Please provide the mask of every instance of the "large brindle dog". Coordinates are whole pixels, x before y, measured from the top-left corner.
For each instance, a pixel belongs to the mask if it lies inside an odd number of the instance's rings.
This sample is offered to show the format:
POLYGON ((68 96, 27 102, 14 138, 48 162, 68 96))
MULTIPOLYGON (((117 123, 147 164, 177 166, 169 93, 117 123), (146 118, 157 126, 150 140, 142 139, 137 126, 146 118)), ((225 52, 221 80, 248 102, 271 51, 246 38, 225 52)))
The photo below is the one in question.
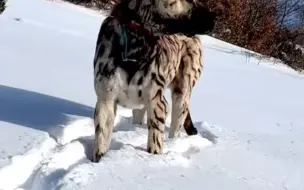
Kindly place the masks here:
POLYGON ((204 34, 213 30, 216 14, 200 7, 194 0, 124 0, 115 6, 111 13, 102 23, 97 40, 94 62, 94 82, 97 99, 94 116, 95 134, 93 161, 98 162, 103 155, 108 151, 111 139, 116 113, 117 105, 133 109, 133 123, 142 124, 145 112, 147 112, 147 122, 148 128, 147 151, 153 154, 161 154, 163 149, 165 122, 168 111, 168 104, 164 96, 165 89, 170 88, 172 92, 172 119, 168 138, 176 137, 183 125, 188 135, 193 135, 198 133, 193 125, 189 111, 191 93, 195 84, 200 77, 203 69, 201 44, 199 38, 194 34, 204 34))

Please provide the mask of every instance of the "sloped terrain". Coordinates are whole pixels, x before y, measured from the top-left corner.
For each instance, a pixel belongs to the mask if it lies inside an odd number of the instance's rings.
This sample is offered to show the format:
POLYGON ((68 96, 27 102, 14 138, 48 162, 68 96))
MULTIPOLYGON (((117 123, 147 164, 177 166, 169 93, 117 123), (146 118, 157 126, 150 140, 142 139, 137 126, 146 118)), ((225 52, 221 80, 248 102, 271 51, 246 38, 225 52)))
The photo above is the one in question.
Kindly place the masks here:
MULTIPOLYGON (((0 185, 0 189, 31 189, 35 190, 68 189, 190 189, 220 190, 225 189, 242 190, 246 189, 267 190, 304 190, 301 180, 304 175, 304 139, 303 135, 304 129, 304 77, 283 65, 273 65, 268 61, 259 62, 251 53, 240 48, 207 36, 200 36, 203 43, 205 68, 201 79, 195 88, 192 98, 191 113, 199 132, 197 136, 187 137, 183 131, 181 137, 170 140, 166 138, 164 155, 151 155, 145 152, 147 131, 146 125, 132 125, 131 110, 119 108, 115 124, 115 130, 110 150, 99 163, 91 163, 93 135, 92 115, 96 99, 93 87, 93 57, 97 35, 103 16, 93 11, 65 3, 33 0, 23 1, 9 0, 7 9, 0 17, 0 185)), ((170 117, 165 125, 169 126, 170 117)))

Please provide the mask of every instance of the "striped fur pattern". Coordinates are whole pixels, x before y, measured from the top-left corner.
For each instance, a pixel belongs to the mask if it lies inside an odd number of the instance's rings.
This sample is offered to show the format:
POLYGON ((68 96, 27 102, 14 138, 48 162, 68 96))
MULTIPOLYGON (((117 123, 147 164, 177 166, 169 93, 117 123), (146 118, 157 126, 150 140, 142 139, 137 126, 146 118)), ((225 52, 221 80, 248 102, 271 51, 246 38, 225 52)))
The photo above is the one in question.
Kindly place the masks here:
POLYGON ((102 23, 97 41, 94 62, 94 83, 97 99, 94 117, 95 133, 93 161, 98 162, 103 155, 108 151, 111 139, 116 111, 118 105, 133 109, 133 122, 141 125, 146 111, 147 114, 148 133, 147 146, 147 152, 155 154, 161 154, 163 150, 165 123, 166 118, 168 114, 168 103, 163 94, 168 87, 172 92, 172 120, 169 135, 169 139, 178 136, 180 128, 183 126, 189 135, 198 133, 194 127, 189 113, 190 99, 192 90, 200 76, 203 68, 202 59, 202 53, 200 40, 194 36, 187 36, 179 29, 174 27, 170 28, 170 24, 181 19, 185 19, 192 11, 193 4, 185 0, 123 0, 102 23), (126 27, 126 24, 131 21, 135 22, 150 32, 152 35, 144 35, 142 31, 126 27))

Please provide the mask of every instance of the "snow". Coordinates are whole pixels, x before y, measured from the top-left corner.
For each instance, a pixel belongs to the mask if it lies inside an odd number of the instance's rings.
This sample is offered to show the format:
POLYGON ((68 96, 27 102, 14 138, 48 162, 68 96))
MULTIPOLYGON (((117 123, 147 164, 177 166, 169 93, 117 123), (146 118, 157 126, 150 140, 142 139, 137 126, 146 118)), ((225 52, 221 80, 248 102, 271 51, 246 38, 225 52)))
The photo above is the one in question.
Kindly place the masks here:
MULTIPOLYGON (((197 189, 220 190, 225 189, 242 190, 246 189, 261 190, 304 190, 302 181, 304 174, 304 116, 304 79, 302 75, 280 63, 272 64, 271 60, 258 60, 255 53, 207 36, 201 36, 203 44, 205 65, 203 75, 194 90, 191 102, 191 114, 199 131, 199 135, 188 137, 183 131, 178 139, 165 139, 164 155, 151 155, 146 152, 147 130, 146 125, 132 125, 131 110, 120 108, 115 121, 115 129, 111 143, 110 150, 99 163, 91 163, 91 159, 94 128, 91 120, 96 99, 93 88, 93 59, 97 35, 103 16, 97 12, 66 3, 34 0, 23 1, 9 0, 7 9, 0 17, 0 190, 23 189, 37 190, 66 189, 159 189, 197 189)), ((170 125, 170 117, 165 124, 170 125)), ((166 94, 169 101, 170 96, 166 94)))

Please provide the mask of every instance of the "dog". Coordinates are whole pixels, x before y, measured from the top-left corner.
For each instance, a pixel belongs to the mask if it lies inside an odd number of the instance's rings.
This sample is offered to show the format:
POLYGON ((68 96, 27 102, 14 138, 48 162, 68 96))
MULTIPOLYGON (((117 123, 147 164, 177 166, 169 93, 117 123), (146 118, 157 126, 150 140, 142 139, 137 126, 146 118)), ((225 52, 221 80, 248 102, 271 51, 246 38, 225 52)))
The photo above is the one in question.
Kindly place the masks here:
POLYGON ((93 161, 98 162, 104 154, 108 151, 113 130, 116 111, 118 105, 132 109, 133 117, 133 123, 142 124, 145 112, 147 112, 148 135, 147 144, 147 152, 154 154, 161 154, 163 149, 165 122, 168 112, 168 103, 163 94, 168 87, 172 92, 172 119, 170 127, 169 138, 177 137, 183 125, 188 135, 196 135, 197 131, 193 124, 190 114, 190 98, 193 88, 200 77, 203 69, 201 43, 196 34, 205 34, 213 30, 216 14, 200 7, 195 0, 123 0, 115 6, 110 14, 101 25, 96 44, 94 63, 94 86, 97 99, 94 116, 95 134, 93 153, 93 161))

